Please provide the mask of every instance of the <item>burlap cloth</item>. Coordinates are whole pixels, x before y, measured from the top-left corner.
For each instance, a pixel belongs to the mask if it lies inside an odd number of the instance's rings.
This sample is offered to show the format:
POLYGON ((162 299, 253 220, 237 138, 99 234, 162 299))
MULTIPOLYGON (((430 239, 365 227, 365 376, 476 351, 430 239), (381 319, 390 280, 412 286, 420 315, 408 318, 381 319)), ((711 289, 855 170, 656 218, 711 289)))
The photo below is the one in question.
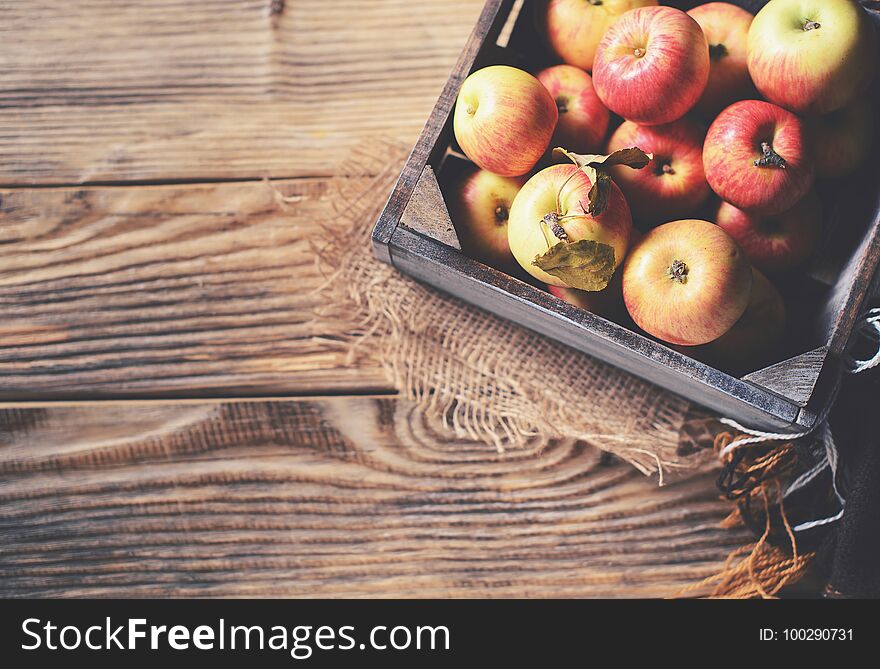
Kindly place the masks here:
POLYGON ((359 356, 378 357, 394 387, 425 411, 439 416, 456 435, 481 440, 498 449, 514 449, 536 439, 575 438, 625 459, 646 474, 659 473, 659 480, 684 470, 700 469, 716 461, 711 449, 714 426, 713 418, 684 399, 579 352, 414 281, 374 258, 369 237, 373 226, 395 182, 406 153, 404 147, 384 141, 358 147, 346 163, 360 173, 376 175, 365 188, 363 180, 347 180, 359 185, 339 185, 335 220, 316 227, 316 244, 322 271, 328 276, 327 303, 319 317, 348 320, 353 365, 359 356))

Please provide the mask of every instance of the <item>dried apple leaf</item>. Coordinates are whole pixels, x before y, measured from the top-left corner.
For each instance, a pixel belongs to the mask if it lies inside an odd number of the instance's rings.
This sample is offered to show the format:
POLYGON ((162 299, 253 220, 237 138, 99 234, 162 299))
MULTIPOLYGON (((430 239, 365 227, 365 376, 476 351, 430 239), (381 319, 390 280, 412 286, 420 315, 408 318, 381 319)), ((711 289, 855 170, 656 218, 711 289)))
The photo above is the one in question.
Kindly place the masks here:
POLYGON ((625 165, 634 169, 642 169, 648 165, 653 158, 653 154, 647 153, 636 147, 624 148, 607 155, 593 154, 578 154, 567 150, 561 147, 555 147, 554 156, 565 156, 580 168, 591 167, 595 169, 607 168, 616 165, 625 165))
POLYGON ((593 240, 581 240, 574 242, 559 242, 544 253, 535 258, 534 265, 551 275, 561 280, 570 287, 593 292, 602 290, 606 288, 614 272, 615 266, 615 254, 612 246, 593 240))
POLYGON ((585 212, 597 217, 606 209, 609 202, 612 190, 612 179, 606 172, 597 170, 590 190, 588 196, 589 204, 585 212))
POLYGON ((641 169, 647 166, 653 158, 653 154, 649 154, 636 147, 627 148, 616 151, 609 155, 589 154, 578 154, 567 150, 561 147, 556 147, 552 153, 556 156, 565 156, 586 173, 592 184, 589 194, 589 206, 585 208, 585 212, 598 217, 607 207, 610 197, 612 180, 608 171, 610 167, 617 165, 625 165, 634 169, 641 169))

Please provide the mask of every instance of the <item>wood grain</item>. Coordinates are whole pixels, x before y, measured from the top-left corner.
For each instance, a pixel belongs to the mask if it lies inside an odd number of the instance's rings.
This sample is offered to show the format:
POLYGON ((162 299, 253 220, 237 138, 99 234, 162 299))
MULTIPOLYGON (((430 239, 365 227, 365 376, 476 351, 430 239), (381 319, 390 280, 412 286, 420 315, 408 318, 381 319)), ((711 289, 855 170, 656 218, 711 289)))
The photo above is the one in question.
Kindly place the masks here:
POLYGON ((299 394, 390 391, 386 379, 367 350, 356 366, 347 357, 345 322, 315 316, 329 294, 316 292, 327 280, 315 265, 314 227, 338 220, 337 200, 355 198, 373 184, 368 178, 341 178, 287 181, 165 186, 17 189, 0 192, 0 400, 299 394))
POLYGON ((0 596, 664 596, 718 569, 726 554, 747 537, 717 528, 729 507, 715 498, 710 474, 663 487, 581 443, 557 442, 503 454, 453 437, 400 399, 352 395, 391 391, 369 353, 349 364, 342 324, 319 317, 321 276, 308 240, 317 223, 335 222, 338 193, 363 193, 380 170, 400 168, 394 155, 361 161, 351 150, 374 137, 412 145, 483 5, 483 0, 407 3, 396 1, 159 0, 121 3, 113 0, 0 0, 0 401, 41 401, 47 408, 0 409, 0 596), (241 402, 179 399, 338 393, 347 397, 241 402), (163 401, 105 402, 106 398, 167 398, 163 401), (87 403, 73 408, 51 405, 60 399, 87 403))
POLYGON ((0 412, 0 596, 307 596, 311 597, 664 596, 716 570, 728 551, 745 540, 741 533, 717 528, 728 507, 716 499, 709 476, 701 474, 661 489, 626 464, 612 462, 587 445, 569 442, 533 443, 528 449, 500 454, 484 445, 457 440, 399 399, 341 398, 289 402, 7 410, 0 412))
MULTIPOLYGON (((207 0, 195 3, 178 0, 121 3, 115 0, 6 0, 1 3, 0 39, 3 65, 0 69, 0 184, 233 179, 335 175, 347 150, 365 137, 385 136, 413 145, 482 7, 483 0, 405 3, 394 0, 298 0, 284 3, 281 11, 271 12, 272 0, 207 0)), ((358 174, 361 167, 352 162, 347 173, 358 174)))

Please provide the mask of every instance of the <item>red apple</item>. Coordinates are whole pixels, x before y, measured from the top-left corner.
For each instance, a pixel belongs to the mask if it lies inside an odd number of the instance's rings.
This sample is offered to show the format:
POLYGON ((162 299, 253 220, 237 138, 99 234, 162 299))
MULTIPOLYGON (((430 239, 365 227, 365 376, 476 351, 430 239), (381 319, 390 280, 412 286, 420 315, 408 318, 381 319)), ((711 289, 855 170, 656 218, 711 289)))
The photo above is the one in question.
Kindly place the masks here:
POLYGON ((584 213, 589 201, 589 194, 592 184, 590 178, 573 164, 560 164, 546 168, 530 178, 517 195, 511 208, 508 235, 510 248, 517 261, 530 275, 549 285, 580 288, 584 286, 572 286, 560 278, 541 269, 534 262, 561 241, 577 242, 583 240, 591 240, 607 246, 613 251, 612 266, 604 269, 612 270, 620 266, 628 250, 632 229, 631 213, 623 195, 617 186, 612 184, 608 205, 599 216, 584 213), (554 227, 550 219, 557 222, 554 227))
POLYGON ((546 151, 557 122, 558 114, 556 104, 543 85, 532 75, 513 67, 498 65, 484 68, 473 73, 463 83, 459 93, 454 114, 454 131, 457 142, 466 155, 481 168, 503 176, 520 176, 530 171, 546 151))
POLYGON ((557 65, 545 69, 537 74, 537 78, 545 87, 556 102, 559 117, 555 132, 551 141, 551 146, 560 146, 577 153, 597 153, 602 145, 609 125, 610 113, 596 95, 590 75, 578 68, 568 65, 557 65))
POLYGON ((741 209, 766 214, 780 213, 789 209, 807 193, 813 182, 813 167, 811 157, 808 153, 804 124, 797 116, 773 104, 755 100, 747 100, 735 103, 723 111, 710 126, 704 143, 703 160, 705 173, 710 186, 721 198, 741 209))
POLYGON ((449 198, 450 212, 464 253, 488 265, 504 271, 509 271, 517 265, 510 251, 507 231, 510 208, 516 195, 525 182, 525 177, 503 177, 484 170, 473 168, 467 171, 449 198))
POLYGON ((814 251, 820 239, 822 224, 822 212, 821 203, 813 190, 792 208, 780 214, 772 215, 750 214, 723 201, 718 209, 716 221, 741 247, 753 265, 767 272, 779 272, 788 270, 804 262, 814 251))
POLYGON ((705 344, 716 339, 728 331, 743 314, 749 301, 752 282, 751 268, 742 250, 720 227, 706 221, 687 219, 667 223, 652 230, 633 248, 624 266, 623 281, 624 300, 629 313, 637 325, 650 334, 669 343, 689 346, 705 344))
POLYGON ((773 361, 773 353, 785 334, 786 310, 782 296, 769 280, 758 270, 753 269, 753 284, 747 308, 738 321, 721 337, 706 345, 687 352, 714 365, 741 372, 757 369, 773 361))
POLYGON ((748 32, 754 16, 739 6, 724 2, 711 2, 691 9, 688 14, 698 22, 706 37, 709 45, 710 71, 708 83, 697 105, 697 109, 707 116, 712 117, 733 102, 755 96, 756 92, 748 71, 747 58, 747 46, 748 32))
POLYGON ((696 122, 685 118, 666 125, 654 126, 640 126, 626 120, 610 137, 607 154, 621 149, 636 146, 655 157, 645 169, 635 170, 624 167, 613 168, 613 176, 626 197, 635 220, 650 223, 667 222, 693 213, 709 195, 710 190, 703 171, 702 156, 705 128, 696 122))
POLYGON ((598 96, 609 109, 626 119, 644 125, 655 125, 669 123, 681 117, 693 107, 703 93, 709 77, 709 51, 706 39, 698 23, 683 11, 669 7, 646 7, 629 11, 607 30, 599 45, 594 64, 593 79, 598 96))
POLYGON ((605 31, 624 13, 633 8, 658 5, 657 0, 545 0, 535 4, 538 23, 551 48, 564 62, 585 70, 592 70, 593 62, 597 47, 605 31))
POLYGON ((748 66, 752 79, 762 95, 772 102, 799 113, 825 114, 848 104, 869 85, 876 67, 877 56, 876 33, 867 14, 854 0, 771 0, 755 16, 748 37, 748 66))
POLYGON ((816 176, 820 178, 840 178, 853 173, 865 160, 873 145, 876 110, 869 100, 861 99, 825 116, 812 119, 808 126, 809 135, 813 148, 816 176))

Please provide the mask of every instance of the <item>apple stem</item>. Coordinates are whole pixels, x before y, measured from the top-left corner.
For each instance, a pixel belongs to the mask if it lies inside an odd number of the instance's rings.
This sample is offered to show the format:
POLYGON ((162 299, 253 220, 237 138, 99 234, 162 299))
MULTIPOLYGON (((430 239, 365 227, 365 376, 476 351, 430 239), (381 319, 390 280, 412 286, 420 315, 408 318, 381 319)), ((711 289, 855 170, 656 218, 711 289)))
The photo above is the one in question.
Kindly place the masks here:
POLYGON ((723 58, 729 54, 728 50, 724 44, 718 43, 720 44, 709 44, 709 53, 711 61, 717 61, 723 58))
POLYGON ((667 271, 669 278, 682 284, 686 284, 689 271, 687 264, 680 260, 676 259, 671 264, 667 271))
POLYGON ((640 58, 645 55, 645 50, 637 47, 633 50, 633 54, 636 58, 640 58))
POLYGON ((808 31, 820 28, 821 24, 817 22, 811 20, 807 20, 804 25, 803 28, 804 31, 808 31))
POLYGON ((663 175, 673 175, 676 173, 674 168, 667 162, 663 162, 655 172, 658 176, 663 175))
POLYGON ((568 112, 568 100, 565 96, 560 96, 555 99, 555 102, 559 113, 563 114, 568 112))
POLYGON ((567 177, 565 181, 559 189, 556 196, 556 214, 558 217, 561 213, 561 196, 564 189, 575 176, 582 170, 576 169, 567 177))
POLYGON ((568 240, 568 236, 565 230, 560 224, 560 217, 558 213, 554 212, 550 212, 544 216, 542 222, 551 229, 553 233, 559 240, 566 241, 568 240))
POLYGON ((509 217, 509 212, 508 208, 504 205, 498 205, 495 210, 496 221, 501 222, 507 221, 509 217))
POLYGON ((765 167, 771 166, 786 169, 787 164, 784 158, 775 152, 769 142, 761 142, 761 148, 763 155, 763 157, 754 161, 754 166, 765 167))

